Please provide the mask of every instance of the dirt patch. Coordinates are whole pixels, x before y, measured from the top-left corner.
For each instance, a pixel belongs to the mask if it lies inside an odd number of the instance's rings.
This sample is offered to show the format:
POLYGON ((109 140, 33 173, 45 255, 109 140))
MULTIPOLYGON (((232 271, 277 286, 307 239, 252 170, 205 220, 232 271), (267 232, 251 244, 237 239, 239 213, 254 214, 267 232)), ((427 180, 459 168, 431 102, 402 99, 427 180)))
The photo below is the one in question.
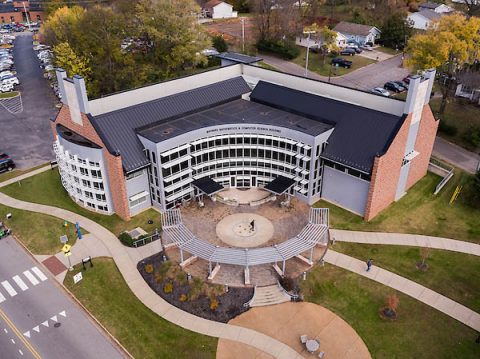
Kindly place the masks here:
POLYGON ((248 310, 243 304, 249 301, 253 295, 254 289, 246 287, 242 288, 234 287, 228 287, 206 283, 200 279, 191 277, 177 264, 170 261, 164 261, 164 256, 162 251, 139 262, 137 268, 144 279, 153 290, 166 301, 175 306, 185 311, 200 317, 207 319, 225 323, 248 310))

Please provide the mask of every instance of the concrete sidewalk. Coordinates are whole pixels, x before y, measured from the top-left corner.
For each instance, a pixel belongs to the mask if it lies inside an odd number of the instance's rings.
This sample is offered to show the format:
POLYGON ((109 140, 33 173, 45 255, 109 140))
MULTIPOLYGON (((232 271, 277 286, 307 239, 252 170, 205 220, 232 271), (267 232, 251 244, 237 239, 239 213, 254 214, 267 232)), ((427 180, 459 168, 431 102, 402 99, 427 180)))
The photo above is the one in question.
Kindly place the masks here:
POLYGON ((480 314, 479 314, 464 306, 442 295, 412 281, 381 268, 373 266, 369 272, 366 271, 366 263, 355 258, 336 252, 332 250, 328 250, 324 258, 326 262, 332 264, 373 280, 387 286, 391 287, 440 311, 468 326, 480 332, 480 314))
MULTIPOLYGON (((74 223, 79 221, 88 232, 101 241, 114 260, 125 281, 130 289, 142 303, 163 318, 186 329, 202 334, 231 340, 252 346, 274 357, 287 359, 303 357, 290 347, 279 341, 266 335, 253 330, 237 326, 207 320, 183 311, 168 303, 159 296, 149 287, 136 268, 136 263, 128 251, 112 233, 92 220, 69 211, 54 207, 21 201, 0 193, 0 203, 11 207, 50 215, 74 223)), ((93 257, 96 253, 88 253, 93 257)), ((90 247, 89 252, 94 249, 90 247)), ((157 244, 153 241, 152 245, 157 244)))
POLYGON ((454 251, 462 253, 480 256, 480 245, 470 242, 456 240, 444 238, 412 234, 394 233, 364 232, 357 231, 337 230, 331 229, 331 239, 335 238, 336 241, 356 243, 396 245, 425 247, 437 249, 454 251))

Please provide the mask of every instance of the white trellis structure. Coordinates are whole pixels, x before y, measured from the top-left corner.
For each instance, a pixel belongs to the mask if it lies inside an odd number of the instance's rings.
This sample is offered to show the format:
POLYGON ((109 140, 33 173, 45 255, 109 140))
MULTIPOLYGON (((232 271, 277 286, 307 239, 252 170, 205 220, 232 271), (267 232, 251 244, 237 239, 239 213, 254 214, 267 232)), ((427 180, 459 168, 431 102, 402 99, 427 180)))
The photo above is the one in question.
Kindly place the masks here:
POLYGON ((218 271, 219 264, 228 264, 241 266, 245 267, 245 283, 249 284, 249 267, 257 265, 275 263, 276 270, 281 274, 285 274, 285 267, 286 261, 294 257, 303 258, 308 264, 313 264, 313 250, 318 245, 327 245, 328 241, 329 217, 329 208, 310 208, 309 222, 298 235, 277 245, 259 248, 230 248, 217 246, 196 237, 183 223, 180 210, 174 209, 163 212, 162 219, 163 230, 166 238, 179 248, 181 263, 186 263, 184 252, 190 253, 195 258, 200 258, 209 262, 209 276, 213 278, 214 272, 218 271), (308 252, 308 259, 301 255, 308 252), (278 263, 282 263, 282 269, 278 268, 278 263), (217 268, 212 268, 215 263, 217 268))

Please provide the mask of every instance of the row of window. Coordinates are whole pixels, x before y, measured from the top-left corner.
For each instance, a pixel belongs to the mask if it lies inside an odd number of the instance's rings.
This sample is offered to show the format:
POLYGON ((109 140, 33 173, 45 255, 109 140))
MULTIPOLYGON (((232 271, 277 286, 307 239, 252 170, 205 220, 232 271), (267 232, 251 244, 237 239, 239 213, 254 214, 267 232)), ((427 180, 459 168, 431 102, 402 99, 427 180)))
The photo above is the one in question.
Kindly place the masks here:
POLYGON ((361 172, 347 167, 337 163, 331 161, 325 160, 324 161, 324 165, 335 169, 339 171, 344 172, 352 176, 360 178, 367 181, 371 181, 371 176, 367 174, 361 172))

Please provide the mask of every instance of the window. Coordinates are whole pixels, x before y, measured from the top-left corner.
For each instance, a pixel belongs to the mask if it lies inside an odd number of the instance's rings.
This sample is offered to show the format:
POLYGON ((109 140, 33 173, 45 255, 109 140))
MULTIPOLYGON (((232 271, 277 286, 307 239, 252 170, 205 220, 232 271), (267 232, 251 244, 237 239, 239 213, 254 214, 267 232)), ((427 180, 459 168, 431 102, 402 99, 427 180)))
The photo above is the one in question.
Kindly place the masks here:
POLYGON ((152 157, 152 160, 155 164, 156 162, 156 157, 155 152, 152 151, 151 153, 152 157))
POLYGON ((104 202, 106 201, 106 197, 105 194, 96 194, 96 198, 98 201, 102 201, 104 202))
POLYGON ((83 180, 82 178, 82 182, 83 186, 90 188, 91 188, 91 182, 87 180, 83 180))
POLYGON ((99 170, 90 170, 91 172, 92 177, 95 178, 102 178, 101 171, 99 170))
POLYGON ((81 174, 85 176, 88 176, 88 170, 82 167, 79 167, 80 171, 81 174))
POLYGON ((93 199, 93 193, 88 191, 85 191, 85 197, 92 199, 93 199))
POLYGON ((103 183, 93 182, 93 188, 99 190, 104 190, 104 188, 103 183))
POLYGON ((41 16, 37 14, 36 16, 37 22, 40 21, 41 21, 41 16))
POLYGON ((132 207, 136 206, 142 203, 146 202, 148 194, 144 191, 130 197, 129 200, 129 206, 132 207))
MULTIPOLYGON (((133 172, 126 175, 126 179, 127 181, 134 178, 141 176, 144 174, 145 170, 141 170, 139 171, 133 172)), ((156 171, 156 168, 155 169, 156 171)))

